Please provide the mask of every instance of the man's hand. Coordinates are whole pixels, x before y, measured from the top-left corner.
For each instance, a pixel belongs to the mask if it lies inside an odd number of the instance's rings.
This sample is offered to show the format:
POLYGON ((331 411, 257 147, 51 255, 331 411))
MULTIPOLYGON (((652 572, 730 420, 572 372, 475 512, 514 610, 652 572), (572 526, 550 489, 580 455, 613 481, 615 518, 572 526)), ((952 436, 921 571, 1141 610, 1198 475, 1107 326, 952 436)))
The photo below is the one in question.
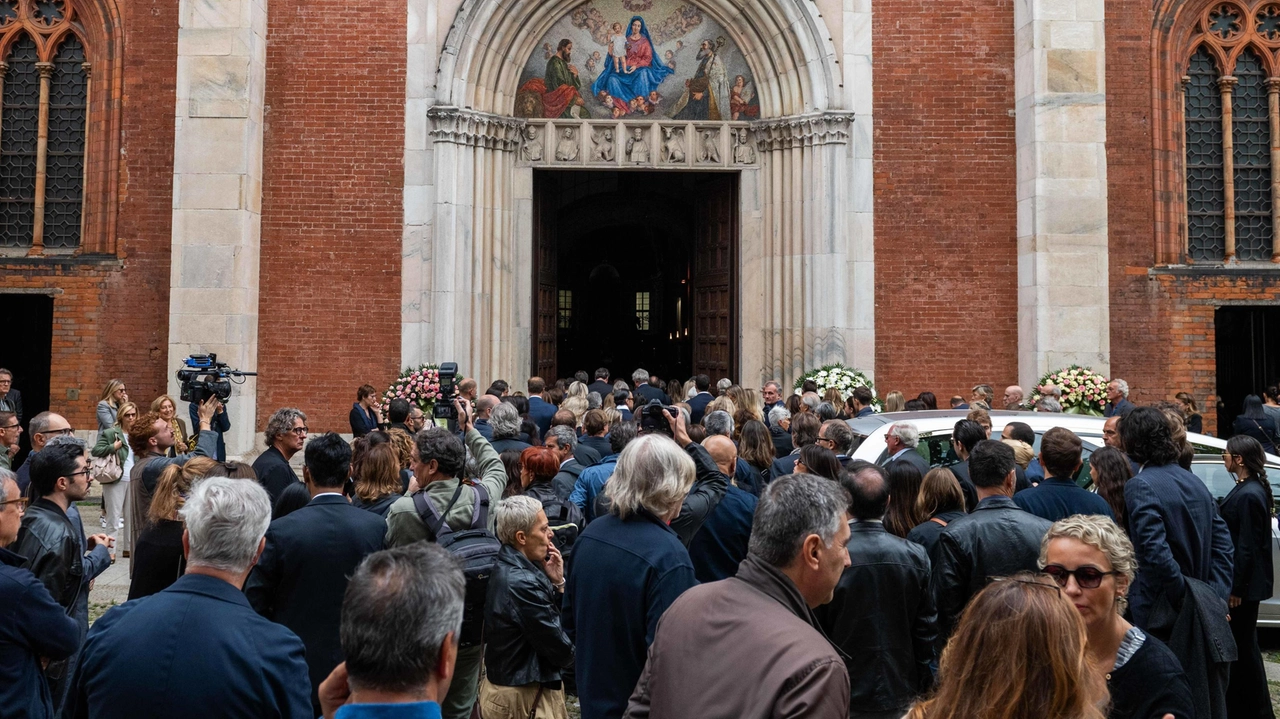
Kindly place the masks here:
POLYGON ((579 75, 578 70, 575 65, 569 64, 568 68, 572 75, 576 77, 579 75))
POLYGON ((677 410, 674 417, 664 408, 663 412, 665 417, 672 428, 673 438, 682 448, 693 442, 688 434, 683 413, 677 410))
POLYGON ((459 428, 464 434, 471 429, 473 425, 468 401, 460 397, 454 398, 454 405, 457 412, 457 423, 459 428))
POLYGON ((1228 604, 1229 608, 1233 609, 1239 607, 1243 601, 1240 597, 1233 595, 1229 596, 1228 604))
POLYGON ((564 569, 563 558, 559 550, 552 543, 549 547, 547 557, 544 563, 544 570, 550 580, 558 591, 563 592, 564 576, 564 569))
POLYGON ((344 662, 337 665, 325 680, 318 686, 318 698, 324 719, 331 719, 335 716, 337 709, 348 702, 351 694, 348 682, 348 673, 344 662))
POLYGON ((200 404, 198 408, 199 431, 207 431, 211 430, 211 422, 213 417, 223 406, 220 400, 216 397, 211 395, 205 401, 200 404))
MULTIPOLYGON (((114 540, 110 535, 104 534, 97 534, 87 537, 87 547, 90 551, 99 545, 106 546, 109 550, 114 546, 114 540)), ((108 552, 114 556, 114 552, 108 552)))

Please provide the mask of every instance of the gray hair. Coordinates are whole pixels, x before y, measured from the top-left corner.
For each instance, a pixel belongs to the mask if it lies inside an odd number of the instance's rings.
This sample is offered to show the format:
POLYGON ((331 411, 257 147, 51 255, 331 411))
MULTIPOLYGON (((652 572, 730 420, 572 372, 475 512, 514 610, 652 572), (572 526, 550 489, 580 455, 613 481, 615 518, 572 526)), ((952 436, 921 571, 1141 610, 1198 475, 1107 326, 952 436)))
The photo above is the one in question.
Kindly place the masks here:
POLYGON ((491 425, 494 440, 517 437, 520 433, 521 418, 516 407, 511 402, 502 402, 492 410, 489 419, 491 425))
POLYGON ((8 469, 0 468, 0 498, 4 498, 7 493, 6 484, 11 483, 17 486, 17 477, 16 473, 8 469))
MULTIPOLYGON (((716 383, 717 393, 719 395, 724 395, 732 385, 732 380, 726 378, 722 378, 716 383)), ((770 383, 778 387, 777 383, 770 383)))
POLYGON ((625 390, 630 392, 630 385, 628 385, 626 381, 622 379, 617 379, 613 384, 613 389, 616 391, 621 390, 625 390))
POLYGON ((830 440, 835 445, 834 449, 835 453, 840 454, 848 455, 851 450, 853 442, 853 433, 846 421, 838 419, 832 419, 824 422, 823 426, 826 430, 826 439, 830 440))
POLYGON ((1061 403, 1054 397, 1048 395, 1042 397, 1037 402, 1035 407, 1038 411, 1054 413, 1061 413, 1063 410, 1061 403))
POLYGON ((978 384, 973 387, 971 391, 975 393, 980 393, 989 401, 993 399, 995 394, 994 389, 990 384, 978 384))
POLYGON ((664 519, 678 511, 694 482, 696 471, 692 458, 671 439, 659 434, 647 434, 628 442, 621 452, 613 475, 605 485, 605 493, 611 503, 610 511, 623 519, 643 508, 664 519))
POLYGON ((1112 383, 1116 384, 1117 388, 1126 399, 1129 396, 1130 388, 1126 380, 1116 378, 1111 380, 1112 383))
POLYGON ((706 414, 702 420, 702 424, 706 428, 708 436, 717 435, 722 435, 731 438, 734 430, 734 421, 728 412, 721 410, 717 410, 706 414))
POLYGON ((588 409, 596 409, 601 408, 603 401, 601 396, 598 392, 592 391, 587 394, 587 401, 588 409))
POLYGON ((572 428, 562 425, 558 425, 549 428, 544 438, 544 443, 551 438, 555 438, 559 447, 567 447, 571 450, 575 449, 578 443, 576 434, 572 428))
POLYGON ((775 567, 786 567, 795 559, 809 535, 818 535, 826 547, 831 546, 850 504, 850 496, 840 485, 825 478, 807 474, 793 474, 784 476, 767 485, 762 493, 753 520, 749 543, 749 553, 775 567))
POLYGON ((192 489, 191 495, 179 511, 189 537, 188 566, 202 566, 237 574, 250 570, 261 542, 271 521, 271 498, 257 481, 223 478, 209 478, 197 482, 192 489))
POLYGON ((791 413, 787 408, 779 404, 771 409, 768 414, 769 423, 777 426, 780 422, 791 419, 791 413))
POLYGON ((918 446, 919 436, 919 432, 917 427, 914 423, 908 422, 898 422, 893 424, 887 432, 887 436, 893 436, 898 438, 906 447, 914 448, 918 446))
POLYGON ((291 430, 295 420, 307 421, 306 416, 302 411, 296 408, 286 407, 277 410, 270 418, 264 431, 264 437, 268 447, 272 446, 279 436, 291 430))
POLYGON ((449 552, 433 542, 418 542, 374 553, 365 558, 347 584, 341 613, 340 638, 352 689, 402 693, 419 690, 438 667, 442 647, 451 632, 457 644, 464 613, 465 579, 461 566, 449 552))
POLYGON ((690 426, 692 423, 690 411, 683 406, 677 405, 676 404, 676 408, 679 412, 683 419, 685 423, 686 427, 690 426))
POLYGON ((82 454, 88 451, 88 446, 85 441, 72 435, 58 435, 49 439, 44 446, 49 447, 63 445, 69 445, 78 447, 82 454))
POLYGON ((801 396, 801 402, 811 410, 815 411, 822 402, 821 397, 815 393, 806 393, 801 396))
POLYGON ((540 501, 527 495, 515 495, 500 501, 497 505, 495 515, 495 525, 497 538, 504 544, 515 546, 517 532, 524 532, 528 534, 533 528, 538 513, 544 510, 540 501))
POLYGON ((51 419, 56 413, 50 411, 46 411, 37 414, 29 420, 28 431, 29 434, 34 434, 46 432, 49 428, 51 424, 51 419))
POLYGON ((637 388, 647 383, 649 379, 649 372, 642 368, 638 368, 633 372, 631 377, 633 382, 637 388))

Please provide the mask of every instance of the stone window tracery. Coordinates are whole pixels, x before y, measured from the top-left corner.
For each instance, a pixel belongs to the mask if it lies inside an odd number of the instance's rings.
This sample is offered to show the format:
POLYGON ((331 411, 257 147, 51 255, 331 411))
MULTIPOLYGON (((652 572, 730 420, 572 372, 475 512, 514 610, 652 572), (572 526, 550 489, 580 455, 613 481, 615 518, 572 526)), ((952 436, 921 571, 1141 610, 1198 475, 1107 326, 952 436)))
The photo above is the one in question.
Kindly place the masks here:
POLYGON ((76 249, 82 244, 86 169, 85 163, 91 70, 82 28, 73 4, 65 0, 0 0, 0 205, 0 248, 30 248, 30 254, 41 254, 44 249, 76 249))
POLYGON ((1217 1, 1201 9, 1190 37, 1190 52, 1183 57, 1181 83, 1183 119, 1186 243, 1186 257, 1193 262, 1280 259, 1273 251, 1280 201, 1280 184, 1272 176, 1280 158, 1280 80, 1276 70, 1280 48, 1280 2, 1265 0, 1248 5, 1217 1))

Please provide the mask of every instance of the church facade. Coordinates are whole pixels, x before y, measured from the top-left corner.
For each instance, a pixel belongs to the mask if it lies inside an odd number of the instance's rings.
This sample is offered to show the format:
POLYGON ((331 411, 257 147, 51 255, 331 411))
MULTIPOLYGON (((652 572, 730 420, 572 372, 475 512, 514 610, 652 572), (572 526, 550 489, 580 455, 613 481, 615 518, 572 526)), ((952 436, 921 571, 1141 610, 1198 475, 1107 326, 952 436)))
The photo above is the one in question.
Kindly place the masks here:
POLYGON ((357 385, 385 386, 404 366, 451 361, 484 383, 608 366, 620 377, 639 364, 666 377, 702 372, 757 383, 837 361, 873 373, 880 392, 963 394, 976 382, 1033 384, 1043 373, 1075 362, 1129 381, 1139 402, 1191 392, 1208 418, 1237 414, 1240 398, 1280 378, 1280 257, 1273 249, 1280 190, 1280 5, 1269 1, 985 0, 935 6, 892 0, 410 0, 351 3, 314 0, 0 0, 0 287, 12 346, 0 355, 36 399, 89 427, 97 394, 108 379, 123 376, 136 398, 172 391, 182 357, 200 351, 261 376, 235 388, 229 451, 246 451, 273 408, 302 407, 313 431, 342 430, 357 385))

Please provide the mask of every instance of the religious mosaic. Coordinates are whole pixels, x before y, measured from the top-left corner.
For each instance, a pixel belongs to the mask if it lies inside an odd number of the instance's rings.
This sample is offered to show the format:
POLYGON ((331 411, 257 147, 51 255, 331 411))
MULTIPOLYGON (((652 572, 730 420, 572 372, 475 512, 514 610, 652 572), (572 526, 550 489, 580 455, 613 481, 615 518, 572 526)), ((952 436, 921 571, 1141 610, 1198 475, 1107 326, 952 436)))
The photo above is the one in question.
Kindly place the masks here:
POLYGON ((590 0, 553 24, 524 66, 515 105, 516 116, 532 118, 619 119, 652 116, 682 120, 748 120, 760 115, 755 83, 743 54, 719 23, 692 4, 660 0, 590 0))

